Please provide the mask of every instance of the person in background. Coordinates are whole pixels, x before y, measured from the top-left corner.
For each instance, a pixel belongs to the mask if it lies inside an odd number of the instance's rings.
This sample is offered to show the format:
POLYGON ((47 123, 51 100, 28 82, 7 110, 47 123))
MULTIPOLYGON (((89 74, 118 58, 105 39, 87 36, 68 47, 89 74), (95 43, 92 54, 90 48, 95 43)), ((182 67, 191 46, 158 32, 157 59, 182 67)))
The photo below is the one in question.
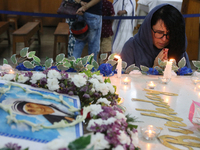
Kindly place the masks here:
POLYGON ((140 27, 138 32, 135 36, 130 38, 125 44, 121 53, 122 60, 126 62, 128 66, 134 64, 139 67, 143 65, 147 67, 153 67, 158 66, 158 58, 163 61, 169 58, 174 59, 178 62, 181 58, 185 57, 186 61, 186 66, 191 69, 188 56, 186 50, 187 44, 187 40, 185 32, 185 22, 183 17, 179 10, 173 6, 169 4, 160 4, 150 11, 148 15, 146 16, 144 21, 140 27))
MULTIPOLYGON (((71 31, 70 29, 70 31, 68 43, 68 58, 73 56, 73 51, 76 40, 71 31)), ((74 18, 67 18, 66 21, 67 24, 68 22, 69 28, 71 28, 72 24, 75 20, 74 18)))
MULTIPOLYGON (((132 19, 115 19, 112 25, 112 29, 114 33, 112 40, 112 53, 115 53, 120 54, 124 45, 124 44, 129 38, 133 36, 134 27, 135 25, 135 21, 132 19)), ((135 14, 135 10, 136 4, 135 0, 114 0, 113 5, 115 13, 115 16, 134 16, 135 14)))
MULTIPOLYGON (((101 39, 100 50, 100 54, 103 53, 108 53, 108 56, 111 52, 112 46, 112 37, 113 33, 112 28, 112 24, 113 20, 103 19, 102 24, 101 39)), ((114 10, 113 6, 111 2, 107 0, 102 0, 103 2, 102 12, 102 16, 114 16, 114 10)))
POLYGON ((76 40, 75 46, 74 47, 73 56, 76 58, 80 58, 84 47, 87 42, 88 44, 88 53, 89 55, 93 53, 94 53, 94 59, 97 60, 97 54, 99 53, 100 49, 100 42, 102 23, 102 0, 77 0, 75 1, 81 4, 81 7, 77 10, 78 20, 85 20, 87 23, 89 27, 88 37, 86 39, 82 40, 76 40))

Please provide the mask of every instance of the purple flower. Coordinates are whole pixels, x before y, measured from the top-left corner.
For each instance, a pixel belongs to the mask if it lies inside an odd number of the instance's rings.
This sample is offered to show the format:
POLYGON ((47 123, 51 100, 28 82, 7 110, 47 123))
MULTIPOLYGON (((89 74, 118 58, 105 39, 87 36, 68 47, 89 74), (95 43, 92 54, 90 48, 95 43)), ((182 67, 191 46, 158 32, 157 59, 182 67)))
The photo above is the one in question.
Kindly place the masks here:
POLYGON ((47 79, 46 78, 42 78, 40 81, 40 84, 43 86, 47 84, 47 79))
POLYGON ((85 98, 89 99, 90 97, 90 95, 85 93, 83 96, 85 98))
POLYGON ((106 120, 111 117, 115 117, 116 115, 116 111, 111 108, 113 107, 106 106, 102 106, 103 111, 98 114, 98 117, 103 118, 101 119, 106 120))
POLYGON ((14 150, 20 150, 21 148, 22 147, 17 145, 19 144, 13 143, 15 144, 9 143, 5 145, 7 149, 8 148, 14 150))
POLYGON ((33 73, 29 71, 25 73, 25 77, 27 77, 31 78, 33 74, 33 73))

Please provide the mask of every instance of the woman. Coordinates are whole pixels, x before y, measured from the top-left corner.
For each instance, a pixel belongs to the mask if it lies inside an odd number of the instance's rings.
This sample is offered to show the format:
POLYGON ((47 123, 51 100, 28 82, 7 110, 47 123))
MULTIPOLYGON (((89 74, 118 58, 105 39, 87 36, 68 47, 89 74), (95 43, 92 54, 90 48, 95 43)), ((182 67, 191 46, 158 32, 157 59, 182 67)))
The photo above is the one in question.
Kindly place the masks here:
POLYGON ((149 67, 153 67, 158 66, 158 59, 159 57, 162 61, 173 58, 178 62, 181 58, 186 57, 186 66, 190 68, 190 64, 188 56, 186 52, 187 42, 185 31, 185 24, 184 19, 181 13, 173 6, 169 4, 161 4, 152 9, 146 17, 137 34, 126 42, 121 53, 122 60, 127 62, 127 66, 134 64, 139 67, 142 65, 149 67))
POLYGON ((60 122, 61 120, 65 120, 70 123, 71 122, 73 121, 75 116, 74 115, 73 113, 70 113, 66 107, 64 112, 61 108, 59 108, 53 104, 48 104, 39 103, 24 101, 15 101, 11 107, 13 111, 19 114, 28 115, 43 115, 49 122, 53 124, 55 122, 60 122))
MULTIPOLYGON (((112 53, 115 53, 120 54, 125 43, 129 38, 133 36, 134 27, 135 25, 135 21, 131 19, 123 19, 121 20, 115 19, 112 25, 112 29, 114 34, 113 37, 112 49, 112 53)), ((114 10, 115 12, 115 16, 135 16, 135 11, 136 1, 134 0, 114 0, 113 3, 114 10)))

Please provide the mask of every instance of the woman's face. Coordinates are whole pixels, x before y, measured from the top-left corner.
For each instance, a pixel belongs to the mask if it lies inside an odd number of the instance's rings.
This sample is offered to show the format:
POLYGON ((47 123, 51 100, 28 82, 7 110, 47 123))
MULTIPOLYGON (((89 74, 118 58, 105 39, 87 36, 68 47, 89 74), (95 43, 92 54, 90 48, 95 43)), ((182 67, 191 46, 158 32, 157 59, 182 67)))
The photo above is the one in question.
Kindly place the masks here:
POLYGON ((163 21, 162 20, 158 20, 156 24, 153 26, 152 27, 152 36, 154 47, 155 45, 158 49, 162 49, 166 47, 169 43, 169 32, 166 27, 163 21), (164 33, 164 37, 163 35, 164 33), (166 35, 167 33, 167 37, 166 35))
POLYGON ((54 113, 54 110, 51 108, 47 106, 33 103, 27 103, 25 106, 26 113, 27 111, 29 114, 36 115, 42 115, 54 113))

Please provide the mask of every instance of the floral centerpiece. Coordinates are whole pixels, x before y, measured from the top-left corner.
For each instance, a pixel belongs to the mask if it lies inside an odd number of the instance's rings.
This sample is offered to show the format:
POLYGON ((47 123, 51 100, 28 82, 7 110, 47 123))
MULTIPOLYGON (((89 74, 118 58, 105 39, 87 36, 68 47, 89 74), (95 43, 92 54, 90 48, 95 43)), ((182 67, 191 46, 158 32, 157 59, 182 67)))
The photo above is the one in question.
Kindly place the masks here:
MULTIPOLYGON (((15 70, 11 74, 9 72, 12 67, 7 64, 7 60, 4 58, 4 64, 1 69, 0 79, 29 85, 34 87, 47 89, 54 92, 62 93, 72 95, 78 95, 81 102, 82 109, 78 110, 80 115, 77 116, 76 122, 85 120, 87 124, 87 129, 90 133, 67 144, 64 139, 55 139, 46 145, 51 149, 69 150, 80 149, 123 149, 132 150, 139 149, 137 143, 138 139, 136 126, 131 123, 135 120, 128 115, 125 117, 123 108, 118 104, 120 100, 119 96, 116 93, 116 87, 112 85, 109 78, 103 78, 101 69, 97 71, 98 69, 92 55, 88 56, 83 59, 73 60, 72 62, 65 58, 63 54, 57 55, 55 64, 52 63, 52 59, 47 59, 44 66, 40 64, 40 60, 35 56, 33 52, 28 52, 27 47, 20 52, 20 55, 30 60, 24 60, 22 63, 25 68, 32 69, 40 65, 42 71, 38 71, 34 72, 30 71, 22 71, 22 72, 15 70), (69 74, 66 70, 70 69, 70 64, 77 73, 75 74, 69 74), (51 66, 57 66, 54 68, 51 66)), ((22 148, 16 144, 9 143, 0 150, 7 149, 12 149, 19 150, 22 148)), ((19 66, 18 59, 14 54, 11 59, 15 66, 19 66)), ((10 116, 10 121, 17 123, 17 119, 10 116)), ((103 68, 106 77, 108 73, 103 68)), ((3 105, 1 105, 0 109, 5 109, 3 105)), ((61 126, 65 126, 64 121, 61 126)), ((62 123, 57 123, 58 127, 62 123)), ((24 123, 28 123, 25 120, 24 123)))

